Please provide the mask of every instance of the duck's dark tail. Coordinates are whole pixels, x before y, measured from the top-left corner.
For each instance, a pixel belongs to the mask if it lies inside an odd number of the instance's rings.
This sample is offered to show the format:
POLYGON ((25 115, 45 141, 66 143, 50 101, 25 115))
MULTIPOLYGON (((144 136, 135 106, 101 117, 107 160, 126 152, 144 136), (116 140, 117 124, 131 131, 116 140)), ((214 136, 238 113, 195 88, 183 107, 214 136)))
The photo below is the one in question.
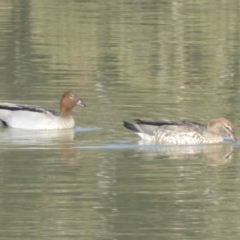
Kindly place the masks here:
POLYGON ((123 123, 124 127, 132 131, 137 133, 138 131, 139 133, 139 129, 137 129, 135 125, 131 123, 123 121, 123 123))
POLYGON ((136 133, 141 133, 146 134, 152 136, 156 133, 154 132, 160 127, 158 126, 164 123, 164 121, 160 121, 156 122, 152 121, 147 121, 136 119, 138 120, 134 120, 134 123, 125 122, 125 120, 123 123, 124 127, 125 127, 130 130, 136 133))

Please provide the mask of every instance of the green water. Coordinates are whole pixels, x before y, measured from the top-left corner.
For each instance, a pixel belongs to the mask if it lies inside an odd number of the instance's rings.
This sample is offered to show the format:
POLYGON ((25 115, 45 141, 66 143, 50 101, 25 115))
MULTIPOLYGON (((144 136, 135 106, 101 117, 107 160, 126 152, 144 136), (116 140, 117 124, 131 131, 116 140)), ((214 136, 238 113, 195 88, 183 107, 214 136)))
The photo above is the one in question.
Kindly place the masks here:
POLYGON ((123 128, 122 121, 140 118, 186 119, 206 123, 212 118, 226 117, 234 124, 237 136, 240 140, 239 75, 240 6, 238 1, 120 1, 27 1, 0 1, 0 14, 0 101, 41 105, 58 111, 60 95, 66 90, 72 89, 79 93, 87 107, 74 109, 73 114, 76 121, 76 129, 63 131, 28 131, 0 128, 0 239, 139 239, 239 239, 240 233, 240 173, 240 143, 205 146, 194 146, 176 147, 140 145, 138 136, 123 128))

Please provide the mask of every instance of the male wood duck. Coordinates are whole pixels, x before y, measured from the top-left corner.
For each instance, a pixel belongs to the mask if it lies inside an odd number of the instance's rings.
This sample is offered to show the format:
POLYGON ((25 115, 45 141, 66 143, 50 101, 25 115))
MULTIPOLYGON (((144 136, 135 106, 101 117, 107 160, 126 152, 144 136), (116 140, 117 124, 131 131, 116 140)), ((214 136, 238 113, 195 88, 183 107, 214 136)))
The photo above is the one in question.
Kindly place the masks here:
POLYGON ((60 113, 48 109, 40 106, 20 104, 6 103, 0 103, 0 122, 2 122, 4 126, 13 127, 11 128, 30 129, 40 130, 45 129, 60 129, 73 128, 75 123, 72 114, 72 109, 76 106, 86 106, 80 98, 78 94, 73 91, 69 90, 64 93, 61 98, 60 103, 60 113))
POLYGON ((186 121, 167 121, 163 120, 153 121, 135 120, 134 123, 124 122, 124 127, 131 130, 136 133, 144 140, 150 142, 161 144, 175 145, 186 144, 192 145, 193 144, 211 144, 216 143, 223 142, 223 137, 229 137, 232 141, 237 141, 234 133, 233 126, 231 122, 224 118, 220 118, 211 120, 206 126, 196 122, 186 121))

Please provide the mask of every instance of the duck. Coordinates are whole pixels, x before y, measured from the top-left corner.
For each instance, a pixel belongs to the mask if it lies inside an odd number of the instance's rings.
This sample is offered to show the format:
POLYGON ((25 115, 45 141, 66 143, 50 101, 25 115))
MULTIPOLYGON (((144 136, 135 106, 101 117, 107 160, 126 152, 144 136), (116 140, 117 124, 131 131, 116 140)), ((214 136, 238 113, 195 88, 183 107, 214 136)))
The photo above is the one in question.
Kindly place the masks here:
POLYGON ((8 127, 22 129, 41 130, 64 129, 73 128, 75 124, 74 119, 72 115, 72 109, 76 106, 80 106, 84 107, 86 106, 77 93, 71 90, 67 90, 62 96, 60 102, 60 113, 53 110, 48 109, 44 107, 39 106, 22 104, 4 103, 0 103, 0 122, 2 122, 3 126, 8 127))
POLYGON ((158 121, 150 120, 134 120, 134 123, 130 123, 125 121, 123 123, 124 127, 138 134, 144 141, 153 143, 157 144, 176 145, 185 145, 206 144, 210 144, 219 143, 224 141, 224 137, 229 137, 232 141, 236 142, 237 140, 234 131, 233 126, 231 122, 224 118, 219 118, 217 119, 212 119, 206 126, 202 124, 196 122, 190 121, 179 121, 157 120, 158 121))

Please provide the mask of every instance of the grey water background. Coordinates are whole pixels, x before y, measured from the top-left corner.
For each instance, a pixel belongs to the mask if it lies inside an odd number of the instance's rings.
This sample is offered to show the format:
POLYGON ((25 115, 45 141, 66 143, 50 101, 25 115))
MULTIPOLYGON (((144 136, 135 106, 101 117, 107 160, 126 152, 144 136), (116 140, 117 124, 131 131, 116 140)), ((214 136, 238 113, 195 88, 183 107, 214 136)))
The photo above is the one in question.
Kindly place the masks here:
POLYGON ((152 146, 139 144, 139 137, 123 128, 122 121, 143 118, 185 119, 206 123, 212 118, 226 117, 234 124, 237 136, 240 140, 239 76, 240 56, 240 2, 236 0, 226 1, 195 0, 179 1, 108 1, 53 0, 49 1, 10 1, 2 0, 0 6, 0 101, 41 105, 58 111, 60 97, 65 90, 72 89, 80 94, 87 107, 74 109, 73 114, 76 121, 76 128, 62 131, 26 131, 0 127, 0 239, 193 239, 240 239, 240 145, 229 143, 205 146, 152 146))

